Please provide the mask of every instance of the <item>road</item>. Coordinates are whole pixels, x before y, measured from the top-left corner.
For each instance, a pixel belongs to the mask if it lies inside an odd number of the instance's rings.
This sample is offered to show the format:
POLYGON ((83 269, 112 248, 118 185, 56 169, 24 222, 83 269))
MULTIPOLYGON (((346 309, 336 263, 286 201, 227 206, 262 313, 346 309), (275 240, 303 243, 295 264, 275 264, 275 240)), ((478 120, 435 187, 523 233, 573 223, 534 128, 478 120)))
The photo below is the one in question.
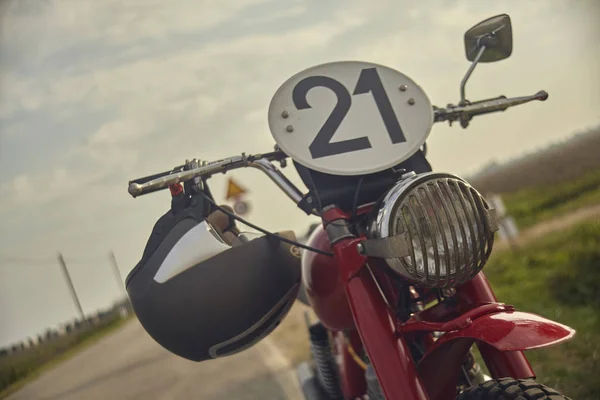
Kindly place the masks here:
MULTIPOLYGON (((547 234, 556 232, 567 229, 576 224, 586 221, 600 221, 600 204, 584 207, 563 215, 539 222, 539 223, 520 232, 515 244, 523 246, 547 234)), ((510 248, 508 241, 498 241, 498 243, 494 243, 494 247, 495 251, 506 250, 510 248)))
POLYGON ((240 399, 297 400, 301 399, 295 376, 289 365, 269 339, 264 340, 252 348, 233 356, 201 363, 194 363, 171 354, 153 341, 135 318, 123 327, 45 373, 9 397, 10 400, 73 400, 113 399, 117 400, 136 399, 152 400, 157 399, 201 399, 211 400, 240 399))

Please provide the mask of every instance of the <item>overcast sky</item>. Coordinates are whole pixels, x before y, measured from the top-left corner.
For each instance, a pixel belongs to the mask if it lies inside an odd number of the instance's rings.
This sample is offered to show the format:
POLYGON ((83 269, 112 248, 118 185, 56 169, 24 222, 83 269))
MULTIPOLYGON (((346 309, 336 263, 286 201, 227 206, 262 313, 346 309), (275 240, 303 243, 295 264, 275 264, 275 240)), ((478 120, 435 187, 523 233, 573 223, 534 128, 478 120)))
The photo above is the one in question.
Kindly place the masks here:
MULTIPOLYGON (((346 0, 342 1, 246 0, 98 1, 88 0, 4 0, 0 14, 0 346, 77 315, 55 257, 59 251, 64 253, 86 313, 111 304, 121 293, 109 267, 108 250, 115 250, 123 278, 138 260, 154 222, 169 206, 168 192, 133 200, 126 192, 127 180, 174 167, 189 157, 214 159, 246 152, 269 152, 274 144, 266 120, 270 98, 286 79, 311 65, 340 60, 358 60, 378 63, 403 71, 424 88, 433 103, 441 106, 459 99, 459 83, 468 66, 464 55, 463 32, 478 21, 505 11, 513 18, 514 54, 503 62, 478 66, 467 87, 467 98, 474 100, 490 97, 528 95, 545 88, 551 95, 547 103, 533 103, 473 121, 470 128, 435 126, 429 138, 430 160, 435 169, 467 175, 494 159, 500 161, 543 146, 600 122, 600 59, 598 9, 594 1, 452 1, 346 0)), ((249 219, 269 229, 304 231, 310 220, 256 170, 232 173, 251 190, 252 212, 249 219)), ((213 178, 213 192, 223 199, 225 177, 213 178)), ((296 172, 287 167, 284 171, 297 183, 296 172)))

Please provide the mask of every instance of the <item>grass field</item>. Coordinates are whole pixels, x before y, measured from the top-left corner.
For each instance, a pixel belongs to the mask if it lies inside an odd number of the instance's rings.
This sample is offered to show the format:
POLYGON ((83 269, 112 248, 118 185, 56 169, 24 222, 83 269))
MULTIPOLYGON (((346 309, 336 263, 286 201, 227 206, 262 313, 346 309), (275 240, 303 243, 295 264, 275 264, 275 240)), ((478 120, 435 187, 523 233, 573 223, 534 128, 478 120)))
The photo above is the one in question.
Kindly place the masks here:
POLYGON ((503 195, 502 197, 506 206, 508 214, 514 217, 520 229, 526 228, 544 220, 562 215, 580 208, 600 203, 600 168, 571 181, 554 184, 549 184, 536 186, 503 195))
POLYGON ((0 400, 17 390, 32 379, 38 376, 44 371, 65 360, 87 346, 98 340, 108 333, 116 329, 129 319, 116 316, 96 326, 44 343, 32 348, 0 358, 0 400))
POLYGON ((567 231, 549 235, 517 252, 503 252, 493 255, 484 271, 488 277, 496 294, 501 301, 515 305, 518 309, 538 314, 570 326, 578 331, 572 341, 553 347, 528 352, 527 355, 538 375, 538 380, 565 393, 574 399, 583 400, 600 399, 600 295, 600 221, 583 223, 567 231))

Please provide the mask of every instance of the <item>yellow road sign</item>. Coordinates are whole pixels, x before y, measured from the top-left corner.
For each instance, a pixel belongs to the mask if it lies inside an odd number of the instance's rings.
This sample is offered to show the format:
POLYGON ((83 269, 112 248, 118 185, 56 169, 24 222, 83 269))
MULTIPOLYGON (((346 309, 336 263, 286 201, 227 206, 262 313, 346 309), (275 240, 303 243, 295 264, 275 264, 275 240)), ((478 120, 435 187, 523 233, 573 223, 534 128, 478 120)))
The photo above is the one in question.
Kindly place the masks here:
POLYGON ((229 178, 226 199, 227 200, 240 197, 244 194, 248 191, 245 189, 237 183, 231 178, 229 178))

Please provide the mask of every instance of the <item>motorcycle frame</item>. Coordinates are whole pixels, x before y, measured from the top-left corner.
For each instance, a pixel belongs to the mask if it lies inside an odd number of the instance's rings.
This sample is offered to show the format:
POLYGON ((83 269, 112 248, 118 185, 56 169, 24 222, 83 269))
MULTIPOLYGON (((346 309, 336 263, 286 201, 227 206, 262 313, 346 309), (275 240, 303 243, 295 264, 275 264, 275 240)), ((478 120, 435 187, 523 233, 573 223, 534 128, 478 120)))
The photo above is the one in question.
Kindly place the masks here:
MULTIPOLYGON (((528 338, 521 349, 500 350, 487 343, 486 333, 475 333, 461 337, 461 333, 477 317, 490 313, 513 312, 514 308, 498 302, 489 283, 482 272, 466 283, 456 288, 454 308, 441 303, 416 314, 427 315, 436 322, 424 322, 420 319, 401 322, 389 301, 394 295, 390 279, 367 263, 367 258, 358 251, 357 245, 365 238, 346 233, 340 235, 340 221, 346 222, 351 218, 339 208, 332 207, 325 210, 321 217, 326 231, 331 222, 337 221, 328 232, 332 245, 334 263, 340 274, 355 324, 356 331, 346 332, 332 332, 340 370, 340 381, 345 398, 361 397, 365 392, 364 372, 353 357, 362 345, 365 349, 387 400, 406 399, 413 400, 432 399, 439 400, 454 399, 456 387, 463 362, 472 345, 476 343, 492 378, 511 377, 517 379, 535 378, 535 374, 522 350, 554 344, 570 338, 575 333, 572 329, 548 320, 542 321, 537 325, 524 320, 528 338), (417 366, 414 361, 409 348, 409 342, 415 335, 425 339, 428 351, 417 366), (432 335, 434 331, 452 331, 445 343, 435 343, 432 335), (548 337, 543 337, 536 330, 550 327, 548 337), (552 332, 555 326, 563 328, 563 333, 552 332)), ((485 322, 493 330, 502 323, 491 319, 485 322)))

